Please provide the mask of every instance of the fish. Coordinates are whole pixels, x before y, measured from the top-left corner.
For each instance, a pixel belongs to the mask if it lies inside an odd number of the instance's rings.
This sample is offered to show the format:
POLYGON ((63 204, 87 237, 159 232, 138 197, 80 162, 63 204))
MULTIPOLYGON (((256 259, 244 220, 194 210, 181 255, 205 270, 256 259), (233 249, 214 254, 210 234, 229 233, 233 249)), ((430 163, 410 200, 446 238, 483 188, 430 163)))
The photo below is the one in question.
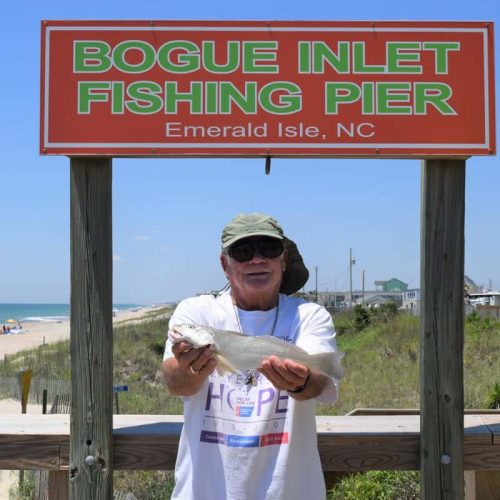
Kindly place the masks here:
POLYGON ((183 341, 190 343, 195 349, 210 345, 218 364, 217 371, 221 374, 227 371, 234 373, 258 368, 264 360, 271 356, 276 356, 282 359, 289 359, 329 376, 339 380, 344 375, 341 361, 345 353, 335 351, 315 354, 309 354, 303 349, 285 340, 270 335, 258 336, 251 336, 235 331, 216 329, 208 326, 196 324, 178 324, 170 327, 169 336, 173 344, 183 341))

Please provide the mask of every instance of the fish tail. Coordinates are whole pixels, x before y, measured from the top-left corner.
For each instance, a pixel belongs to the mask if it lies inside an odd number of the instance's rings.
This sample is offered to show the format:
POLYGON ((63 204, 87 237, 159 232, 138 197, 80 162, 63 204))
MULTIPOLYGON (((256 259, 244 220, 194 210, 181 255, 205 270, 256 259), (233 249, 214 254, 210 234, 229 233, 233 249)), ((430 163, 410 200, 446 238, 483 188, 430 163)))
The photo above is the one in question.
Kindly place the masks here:
POLYGON ((341 361, 345 354, 346 353, 340 352, 329 352, 327 353, 322 353, 311 355, 314 359, 314 364, 317 369, 325 374, 338 380, 342 378, 344 371, 342 366, 341 361))

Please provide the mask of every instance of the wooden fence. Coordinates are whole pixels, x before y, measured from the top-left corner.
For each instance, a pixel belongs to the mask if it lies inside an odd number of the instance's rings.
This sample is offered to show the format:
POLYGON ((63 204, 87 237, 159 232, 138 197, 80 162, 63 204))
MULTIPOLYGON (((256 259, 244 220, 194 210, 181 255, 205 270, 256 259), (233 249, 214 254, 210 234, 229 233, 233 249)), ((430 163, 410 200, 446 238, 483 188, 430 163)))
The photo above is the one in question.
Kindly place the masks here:
MULTIPOLYGON (((402 412, 386 415, 378 414, 316 417, 319 452, 327 483, 340 472, 356 472, 374 470, 418 470, 420 465, 420 417, 418 413, 406 414, 402 412)), ((18 469, 49 470, 50 498, 66 498, 69 486, 68 476, 70 437, 70 415, 18 415, 14 416, 0 416, 0 469, 18 469)), ((113 466, 115 470, 170 470, 174 468, 180 432, 183 424, 183 416, 161 415, 115 415, 113 421, 113 466)), ((467 480, 467 500, 498 500, 500 488, 500 412, 492 410, 484 413, 466 414, 464 418, 464 450, 463 459, 467 480)))
MULTIPOLYGON (((54 401, 57 395, 70 394, 71 390, 71 381, 67 381, 59 379, 48 379, 40 377, 34 377, 31 381, 28 403, 35 404, 42 404, 43 398, 43 391, 47 389, 47 401, 54 401)), ((18 379, 15 377, 10 377, 0 376, 0 399, 7 398, 17 399, 20 400, 20 387, 18 379)))

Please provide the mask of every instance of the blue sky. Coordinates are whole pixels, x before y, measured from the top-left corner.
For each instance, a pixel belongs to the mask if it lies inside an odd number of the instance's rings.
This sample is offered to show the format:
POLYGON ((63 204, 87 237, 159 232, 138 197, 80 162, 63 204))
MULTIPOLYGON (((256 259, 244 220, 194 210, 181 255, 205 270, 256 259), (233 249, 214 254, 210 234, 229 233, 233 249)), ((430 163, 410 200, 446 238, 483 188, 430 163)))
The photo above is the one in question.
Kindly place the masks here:
MULTIPOLYGON (((353 271, 353 286, 360 289, 363 270, 367 289, 373 288, 373 281, 398 277, 413 287, 419 287, 420 162, 416 160, 273 160, 271 175, 265 176, 263 159, 115 159, 113 163, 113 216, 114 302, 119 303, 154 303, 177 300, 195 293, 222 287, 225 282, 219 263, 220 233, 226 222, 239 211, 259 211, 271 214, 280 221, 288 235, 297 242, 312 275, 305 290, 314 289, 317 266, 319 290, 346 290, 349 285, 349 250, 352 246, 356 262, 353 271)), ((281 0, 225 1, 200 1, 116 0, 73 2, 32 0, 28 2, 9 2, 3 7, 0 37, 2 48, 1 106, 0 215, 0 302, 69 302, 69 159, 65 157, 41 157, 38 152, 40 21, 62 19, 341 20, 432 20, 495 21, 497 31, 495 51, 499 52, 500 11, 497 0, 453 0, 409 2, 356 0, 350 2, 281 0)), ((500 289, 500 204, 500 161, 497 157, 472 157, 467 163, 465 273, 478 283, 500 289)), ((500 98, 497 70, 497 104, 500 98)))

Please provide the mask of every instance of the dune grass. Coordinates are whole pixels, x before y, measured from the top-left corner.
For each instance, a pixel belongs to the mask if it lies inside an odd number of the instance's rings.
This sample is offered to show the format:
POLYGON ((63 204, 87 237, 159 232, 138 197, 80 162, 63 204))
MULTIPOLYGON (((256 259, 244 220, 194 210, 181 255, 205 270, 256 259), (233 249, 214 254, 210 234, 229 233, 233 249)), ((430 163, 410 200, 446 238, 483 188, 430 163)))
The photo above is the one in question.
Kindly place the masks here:
MULTIPOLYGON (((338 348, 346 353, 344 360, 345 375, 340 384, 340 399, 335 405, 318 405, 318 414, 342 415, 360 407, 385 408, 419 408, 419 319, 413 316, 375 317, 362 329, 357 328, 352 314, 344 314, 334 318, 335 323, 339 325, 338 348)), ((127 384, 130 391, 121 396, 120 407, 121 413, 166 414, 182 414, 182 406, 178 397, 170 397, 165 389, 161 372, 161 365, 169 316, 162 310, 160 315, 143 321, 118 325, 114 330, 114 353, 113 384, 127 384)), ((500 322, 471 315, 465 321, 464 372, 465 408, 487 408, 488 395, 500 381, 500 364, 497 357, 500 350, 500 322)), ((70 380, 69 340, 10 355, 5 362, 0 362, 0 376, 14 376, 22 368, 31 368, 35 377, 70 380)))
POLYGON ((323 414, 341 415, 360 407, 387 408, 419 408, 419 368, 418 357, 419 343, 418 320, 410 316, 399 316, 387 323, 371 325, 361 331, 343 334, 338 337, 338 348, 346 353, 344 360, 345 375, 340 384, 340 399, 334 406, 322 405, 317 410, 323 414))

